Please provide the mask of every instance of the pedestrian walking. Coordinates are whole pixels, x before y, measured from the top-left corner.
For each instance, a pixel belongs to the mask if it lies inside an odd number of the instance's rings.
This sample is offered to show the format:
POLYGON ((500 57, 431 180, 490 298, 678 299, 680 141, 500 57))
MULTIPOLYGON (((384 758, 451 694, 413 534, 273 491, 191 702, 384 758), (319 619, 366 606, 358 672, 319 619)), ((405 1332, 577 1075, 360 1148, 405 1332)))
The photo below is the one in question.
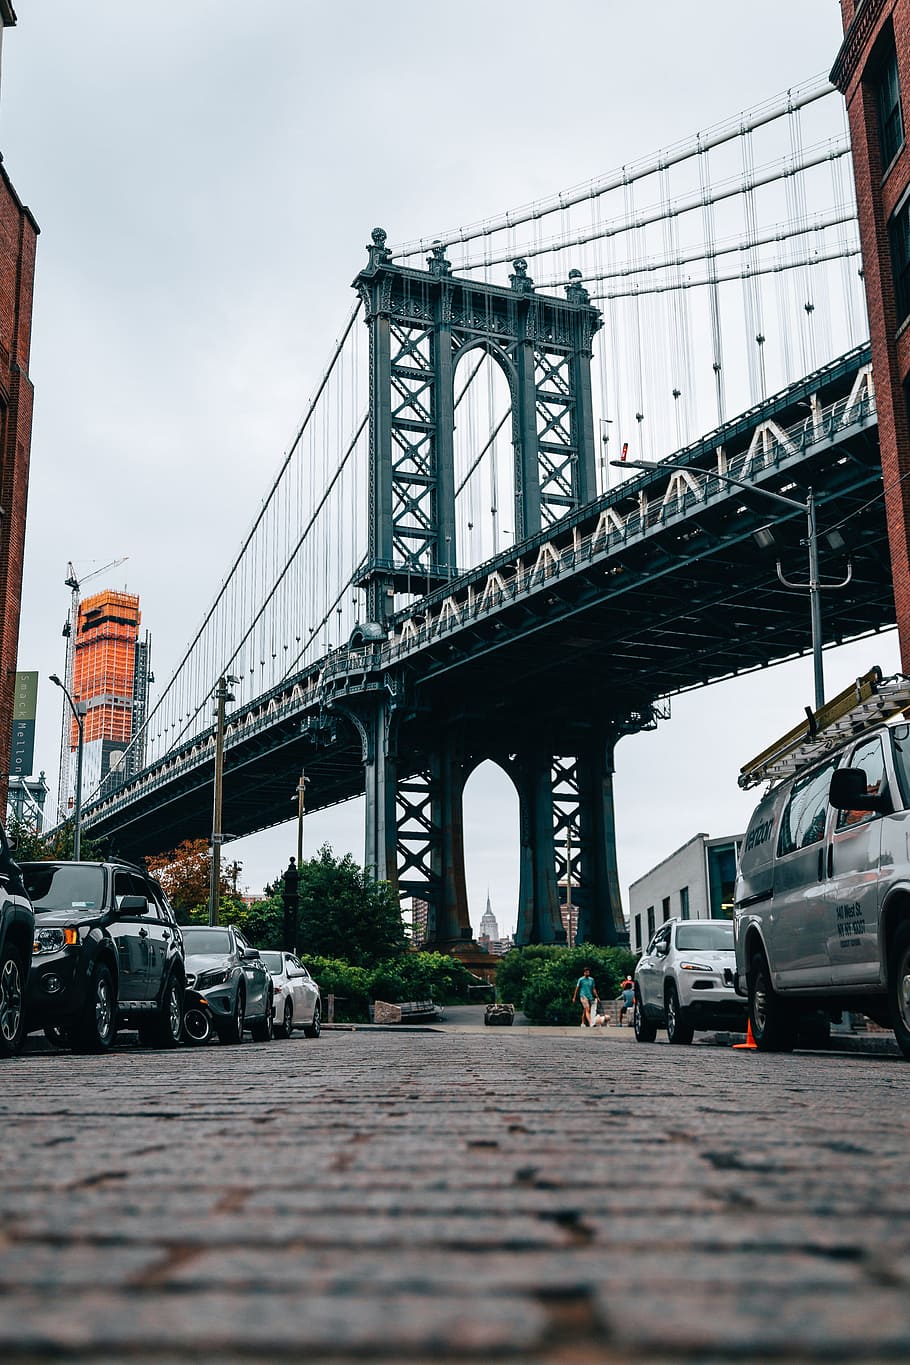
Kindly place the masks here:
POLYGON ((579 1001, 582 1007, 582 1016, 579 1027, 592 1027, 593 1012, 596 1007, 596 1002, 599 998, 589 967, 584 966, 582 976, 578 979, 572 999, 572 1003, 579 1001))

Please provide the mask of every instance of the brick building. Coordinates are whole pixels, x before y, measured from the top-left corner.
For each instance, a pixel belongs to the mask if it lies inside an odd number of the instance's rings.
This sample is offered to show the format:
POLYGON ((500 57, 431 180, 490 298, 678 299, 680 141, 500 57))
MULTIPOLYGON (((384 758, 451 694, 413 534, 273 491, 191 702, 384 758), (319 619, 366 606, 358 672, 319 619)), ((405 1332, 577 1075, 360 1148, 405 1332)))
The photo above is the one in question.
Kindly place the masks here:
MULTIPOLYGON (((28 209, 21 203, 0 159, 0 510, 0 739, 0 810, 5 811, 6 803, 18 643, 32 419, 33 389, 28 374, 36 245, 38 226, 28 209)), ((16 23, 15 13, 7 0, 0 0, 0 45, 4 30, 16 23)))
POLYGON ((910 152, 906 144, 906 112, 910 107, 910 0, 841 0, 845 36, 830 76, 845 96, 851 133, 877 404, 886 509, 902 667, 910 672, 910 328, 910 152))

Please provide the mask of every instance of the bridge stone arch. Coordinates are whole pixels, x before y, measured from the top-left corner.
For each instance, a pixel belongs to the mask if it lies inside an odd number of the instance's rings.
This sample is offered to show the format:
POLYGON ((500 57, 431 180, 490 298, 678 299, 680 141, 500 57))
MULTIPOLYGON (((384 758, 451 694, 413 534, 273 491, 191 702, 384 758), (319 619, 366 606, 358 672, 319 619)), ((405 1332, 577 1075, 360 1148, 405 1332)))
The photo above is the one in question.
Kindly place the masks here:
POLYGON ((360 584, 367 592, 367 620, 383 624, 394 609, 395 594, 410 593, 414 580, 429 589, 443 585, 455 570, 454 375, 456 360, 467 348, 481 344, 507 368, 512 398, 516 496, 515 539, 531 536, 596 495, 594 430, 590 374, 592 338, 602 322, 576 272, 572 272, 563 298, 537 293, 524 260, 515 260, 509 288, 453 276, 441 243, 434 246, 426 272, 393 264, 383 229, 373 229, 368 264, 352 282, 362 301, 370 339, 370 395, 369 550, 360 584))

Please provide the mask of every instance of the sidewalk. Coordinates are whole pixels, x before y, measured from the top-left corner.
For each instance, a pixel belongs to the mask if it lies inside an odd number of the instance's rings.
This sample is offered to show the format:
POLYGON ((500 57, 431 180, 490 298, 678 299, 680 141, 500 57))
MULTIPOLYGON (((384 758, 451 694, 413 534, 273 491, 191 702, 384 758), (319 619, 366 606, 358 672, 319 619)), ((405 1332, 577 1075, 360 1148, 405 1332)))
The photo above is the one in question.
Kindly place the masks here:
MULTIPOLYGON (((528 1038, 578 1038, 588 1043, 596 1039, 622 1044, 635 1043, 634 1029, 629 1025, 608 1025, 591 1029, 583 1029, 577 1026, 532 1026, 523 1014, 517 1010, 512 1026, 485 1026, 483 1005, 446 1006, 444 1019, 430 1024, 377 1025, 373 1024, 345 1024, 323 1025, 326 1030, 359 1031, 470 1034, 519 1033, 528 1038)), ((826 1052, 873 1056, 900 1057, 900 1051, 892 1034, 849 1034, 833 1033, 826 1052)), ((693 1046, 726 1048, 745 1041, 745 1033, 719 1032, 696 1033, 693 1046)), ((659 1045, 668 1045, 665 1032, 659 1031, 655 1042, 659 1045)))

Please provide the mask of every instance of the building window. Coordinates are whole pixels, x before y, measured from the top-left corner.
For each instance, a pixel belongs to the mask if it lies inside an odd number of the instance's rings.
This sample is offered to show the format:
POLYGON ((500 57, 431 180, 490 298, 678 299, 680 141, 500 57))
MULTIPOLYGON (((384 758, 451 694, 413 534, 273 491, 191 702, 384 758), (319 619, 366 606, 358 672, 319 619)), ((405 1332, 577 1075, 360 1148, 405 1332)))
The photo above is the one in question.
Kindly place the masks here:
POLYGON ((891 252, 896 311, 898 326, 910 315, 910 196, 905 195, 892 215, 889 224, 889 236, 891 252))
POLYGON ((680 889, 679 895, 680 905, 680 915, 683 920, 688 920, 690 916, 689 893, 689 889, 687 886, 680 889))
POLYGON ((669 920, 671 911, 671 903, 669 896, 662 899, 662 918, 663 922, 667 922, 669 920))
POLYGON ((635 950, 641 953, 642 947, 642 932, 641 915, 639 914, 635 916, 635 950))
POLYGON ((892 41, 889 51, 877 73, 876 88, 882 168, 887 169, 904 143, 904 135, 898 70, 897 55, 892 41))
POLYGON ((655 920, 654 907, 652 906, 647 908, 646 914, 647 919, 648 941, 652 938, 655 931, 655 920))

